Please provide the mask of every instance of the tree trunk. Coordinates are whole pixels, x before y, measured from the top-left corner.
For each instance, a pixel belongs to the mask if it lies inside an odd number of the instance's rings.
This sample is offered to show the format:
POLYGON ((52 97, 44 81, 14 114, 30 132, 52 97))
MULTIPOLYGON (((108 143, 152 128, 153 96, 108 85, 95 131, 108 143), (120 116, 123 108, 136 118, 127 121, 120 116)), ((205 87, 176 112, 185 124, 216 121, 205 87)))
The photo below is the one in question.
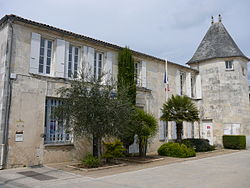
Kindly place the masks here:
POLYGON ((98 157, 96 158, 101 158, 102 152, 102 147, 101 142, 102 138, 97 136, 93 136, 93 156, 98 157))
POLYGON ((147 145, 147 139, 139 139, 139 156, 142 157, 146 157, 147 145))
POLYGON ((183 122, 179 123, 176 124, 177 128, 176 130, 177 132, 177 142, 180 143, 181 143, 182 139, 183 126, 183 122))

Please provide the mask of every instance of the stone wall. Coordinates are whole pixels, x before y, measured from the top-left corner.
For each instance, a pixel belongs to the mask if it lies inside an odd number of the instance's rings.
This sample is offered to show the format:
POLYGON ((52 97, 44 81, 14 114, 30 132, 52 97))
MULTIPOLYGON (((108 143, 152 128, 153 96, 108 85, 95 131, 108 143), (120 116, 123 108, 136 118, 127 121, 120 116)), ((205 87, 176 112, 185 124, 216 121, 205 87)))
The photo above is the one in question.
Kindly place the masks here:
POLYGON ((202 83, 202 99, 201 105, 204 111, 203 121, 211 119, 213 124, 213 128, 214 142, 217 146, 222 144, 222 136, 224 133, 225 126, 228 124, 240 124, 240 134, 244 134, 249 136, 250 123, 248 87, 247 76, 247 62, 240 58, 229 58, 225 59, 217 59, 203 62, 198 64, 194 67, 198 68, 202 83), (226 70, 225 65, 225 60, 233 60, 234 66, 234 70, 226 70))

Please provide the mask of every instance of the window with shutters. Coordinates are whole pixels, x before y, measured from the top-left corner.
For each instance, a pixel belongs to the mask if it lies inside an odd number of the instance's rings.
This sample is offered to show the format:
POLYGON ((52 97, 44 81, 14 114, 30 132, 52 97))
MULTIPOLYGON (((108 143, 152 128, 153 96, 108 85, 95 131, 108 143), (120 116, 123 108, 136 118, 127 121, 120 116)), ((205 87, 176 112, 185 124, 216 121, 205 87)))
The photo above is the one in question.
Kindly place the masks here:
POLYGON ((142 85, 142 62, 135 62, 135 75, 136 85, 139 87, 143 86, 142 85))
POLYGON ((64 143, 62 144, 72 143, 73 141, 73 137, 69 130, 68 132, 66 128, 66 122, 57 119, 54 112, 56 107, 62 104, 62 102, 60 99, 52 98, 48 98, 46 99, 45 112, 45 134, 44 143, 47 144, 53 144, 64 143))
POLYGON ((69 45, 68 63, 68 77, 71 78, 77 78, 78 65, 79 61, 79 48, 75 46, 71 45, 69 45))
POLYGON ((225 61, 226 70, 233 70, 233 61, 225 61))
POLYGON ((104 56, 103 58, 103 53, 95 51, 94 56, 94 79, 100 79, 102 72, 103 66, 104 56))
POLYGON ((48 74, 48 76, 51 72, 52 55, 52 42, 53 41, 42 38, 41 39, 40 44, 40 48, 39 63, 38 72, 42 74, 48 74))

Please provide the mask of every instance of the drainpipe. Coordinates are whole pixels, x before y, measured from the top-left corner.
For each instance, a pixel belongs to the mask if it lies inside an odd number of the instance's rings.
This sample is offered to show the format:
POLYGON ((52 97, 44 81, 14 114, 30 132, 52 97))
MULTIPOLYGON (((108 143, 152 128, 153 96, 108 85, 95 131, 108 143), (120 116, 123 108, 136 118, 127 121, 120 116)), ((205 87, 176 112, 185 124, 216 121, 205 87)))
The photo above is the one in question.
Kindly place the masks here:
POLYGON ((6 166, 7 158, 7 152, 8 152, 7 148, 8 140, 9 124, 10 108, 11 104, 12 90, 12 85, 10 77, 11 71, 11 59, 12 55, 13 37, 13 24, 12 26, 13 21, 10 17, 8 20, 8 25, 10 26, 11 30, 11 35, 10 39, 8 38, 7 45, 7 49, 6 72, 6 79, 7 87, 6 85, 7 93, 5 109, 4 118, 3 137, 1 147, 1 154, 0 165, 0 169, 2 169, 6 166))

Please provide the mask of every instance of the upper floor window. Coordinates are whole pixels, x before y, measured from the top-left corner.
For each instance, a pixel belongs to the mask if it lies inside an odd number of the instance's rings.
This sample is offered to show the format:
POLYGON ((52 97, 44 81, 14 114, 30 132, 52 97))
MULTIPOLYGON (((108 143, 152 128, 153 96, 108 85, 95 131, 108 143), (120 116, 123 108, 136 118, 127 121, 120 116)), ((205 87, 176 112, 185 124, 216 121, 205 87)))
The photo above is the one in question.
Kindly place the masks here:
POLYGON ((78 63, 79 61, 79 48, 71 45, 69 47, 68 62, 68 77, 71 78, 77 78, 78 63))
POLYGON ((233 61, 225 61, 226 70, 233 70, 233 61))
POLYGON ((103 53, 99 52, 95 52, 94 55, 94 79, 100 79, 102 73, 103 65, 103 53))
POLYGON ((142 86, 142 63, 140 62, 135 62, 135 75, 136 85, 138 86, 142 86))
POLYGON ((184 95, 184 88, 185 80, 185 76, 186 76, 184 72, 180 72, 180 95, 184 95))
POLYGON ((39 73, 46 74, 50 74, 51 70, 52 54, 52 41, 50 40, 46 40, 48 39, 41 38, 40 44, 40 48, 39 63, 39 73))
POLYGON ((195 77, 193 76, 191 76, 191 97, 194 98, 195 96, 195 77))

